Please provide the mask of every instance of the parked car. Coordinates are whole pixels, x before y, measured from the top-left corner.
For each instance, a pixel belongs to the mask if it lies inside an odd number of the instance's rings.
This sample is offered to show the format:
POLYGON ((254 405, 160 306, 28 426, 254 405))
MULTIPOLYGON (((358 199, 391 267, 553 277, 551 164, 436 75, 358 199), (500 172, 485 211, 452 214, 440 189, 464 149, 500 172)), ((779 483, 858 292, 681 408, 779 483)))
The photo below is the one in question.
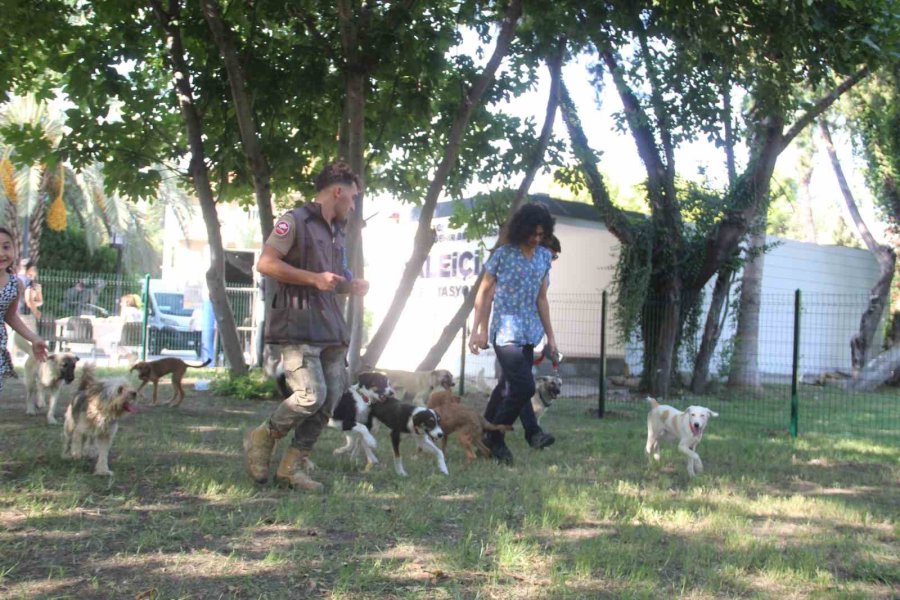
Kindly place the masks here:
POLYGON ((201 330, 192 330, 191 323, 194 307, 185 305, 185 295, 183 290, 179 290, 162 280, 151 280, 149 290, 148 323, 148 353, 153 354, 160 354, 163 349, 174 350, 193 350, 199 357, 201 353, 201 330))

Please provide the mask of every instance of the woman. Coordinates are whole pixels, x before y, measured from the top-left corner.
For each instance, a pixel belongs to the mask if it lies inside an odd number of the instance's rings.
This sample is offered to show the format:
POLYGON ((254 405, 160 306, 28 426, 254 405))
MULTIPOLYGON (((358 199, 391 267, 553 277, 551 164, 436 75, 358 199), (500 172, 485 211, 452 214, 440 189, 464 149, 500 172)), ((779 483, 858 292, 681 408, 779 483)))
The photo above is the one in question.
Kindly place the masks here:
MULTIPOLYGON (((496 424, 512 425, 536 392, 532 372, 534 348, 546 333, 546 345, 552 353, 558 351, 551 323, 547 297, 548 275, 552 259, 552 252, 542 245, 542 240, 552 238, 555 221, 543 205, 525 204, 512 216, 507 231, 507 243, 499 247, 484 265, 485 275, 475 300, 474 328, 468 346, 475 355, 490 343, 494 348, 501 370, 494 392, 500 399, 494 414, 486 417, 496 424), (492 316, 488 328, 488 315, 492 316)), ((494 457, 501 462, 511 464, 513 456, 506 445, 502 432, 490 432, 486 439, 494 457)), ((554 442, 553 437, 541 431, 534 419, 522 420, 531 447, 542 448, 554 442)))

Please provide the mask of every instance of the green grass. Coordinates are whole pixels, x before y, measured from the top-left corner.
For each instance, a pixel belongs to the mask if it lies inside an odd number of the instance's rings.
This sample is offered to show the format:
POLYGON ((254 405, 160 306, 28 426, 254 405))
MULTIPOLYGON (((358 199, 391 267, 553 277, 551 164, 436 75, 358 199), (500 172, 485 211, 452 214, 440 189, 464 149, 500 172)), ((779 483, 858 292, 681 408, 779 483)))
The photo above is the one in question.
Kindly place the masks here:
POLYGON ((274 486, 255 486, 243 472, 241 433, 263 420, 276 405, 271 401, 241 401, 191 390, 181 408, 149 407, 124 419, 109 462, 116 475, 110 479, 92 476, 90 463, 61 460, 61 429, 24 415, 19 382, 8 379, 0 403, 0 597, 19 598, 600 598, 806 598, 888 598, 896 595, 900 580, 897 516, 900 512, 900 440, 888 433, 846 436, 804 435, 796 440, 756 424, 740 401, 708 401, 723 415, 712 423, 699 449, 707 473, 690 481, 684 459, 673 446, 664 446, 661 464, 649 465, 643 453, 646 428, 642 403, 618 407, 602 422, 588 415, 595 402, 561 399, 542 422, 559 440, 543 453, 528 450, 519 430, 508 438, 517 463, 509 469, 484 459, 465 467, 461 450, 451 438, 448 457, 451 476, 440 476, 430 455, 417 456, 410 439, 401 445, 410 478, 400 479, 393 472, 386 431, 378 434, 381 466, 369 472, 330 452, 344 441, 333 429, 324 432, 314 457, 327 493, 313 496, 274 486))

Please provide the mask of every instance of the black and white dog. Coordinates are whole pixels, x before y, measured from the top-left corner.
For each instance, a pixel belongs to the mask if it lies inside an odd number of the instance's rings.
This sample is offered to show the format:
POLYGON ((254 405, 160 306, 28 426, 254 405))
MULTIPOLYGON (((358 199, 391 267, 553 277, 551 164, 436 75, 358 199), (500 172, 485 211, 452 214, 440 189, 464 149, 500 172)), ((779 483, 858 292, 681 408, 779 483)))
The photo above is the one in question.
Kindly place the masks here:
MULTIPOLYGON (((335 407, 331 418, 328 423, 329 427, 343 431, 345 436, 345 445, 334 450, 334 454, 341 454, 362 447, 367 459, 367 467, 379 462, 372 450, 378 445, 371 433, 373 423, 371 409, 373 405, 394 397, 394 391, 385 375, 375 372, 364 372, 359 375, 357 383, 352 386, 343 394, 335 407), (352 436, 352 432, 357 433, 357 440, 352 436)), ((280 392, 285 399, 293 393, 287 384, 283 369, 279 366, 276 373, 276 381, 280 392)))
POLYGON ((391 438, 394 455, 394 464, 396 473, 401 476, 407 476, 399 451, 400 435, 405 433, 412 434, 416 439, 418 446, 433 453, 436 457, 439 470, 445 475, 449 475, 443 452, 433 441, 443 439, 444 434, 440 424, 440 418, 436 411, 408 403, 401 402, 395 398, 388 397, 384 401, 371 405, 371 415, 391 429, 391 438))

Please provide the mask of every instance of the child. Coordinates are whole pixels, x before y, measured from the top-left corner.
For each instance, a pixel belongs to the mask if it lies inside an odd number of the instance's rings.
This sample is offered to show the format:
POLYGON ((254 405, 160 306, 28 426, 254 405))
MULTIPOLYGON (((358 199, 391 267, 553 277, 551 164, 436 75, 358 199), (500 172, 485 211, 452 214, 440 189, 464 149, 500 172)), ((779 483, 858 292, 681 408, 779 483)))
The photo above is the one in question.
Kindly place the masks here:
MULTIPOLYGON (((15 247, 11 233, 6 228, 0 227, 0 314, 4 314, 4 320, 17 333, 31 343, 31 352, 38 361, 46 360, 48 352, 47 343, 24 323, 18 313, 18 298, 24 294, 24 287, 20 280, 15 274, 16 254, 15 247)), ((7 328, 3 325, 0 329, 0 390, 2 390, 4 377, 15 376, 11 355, 7 349, 8 337, 7 328)))

